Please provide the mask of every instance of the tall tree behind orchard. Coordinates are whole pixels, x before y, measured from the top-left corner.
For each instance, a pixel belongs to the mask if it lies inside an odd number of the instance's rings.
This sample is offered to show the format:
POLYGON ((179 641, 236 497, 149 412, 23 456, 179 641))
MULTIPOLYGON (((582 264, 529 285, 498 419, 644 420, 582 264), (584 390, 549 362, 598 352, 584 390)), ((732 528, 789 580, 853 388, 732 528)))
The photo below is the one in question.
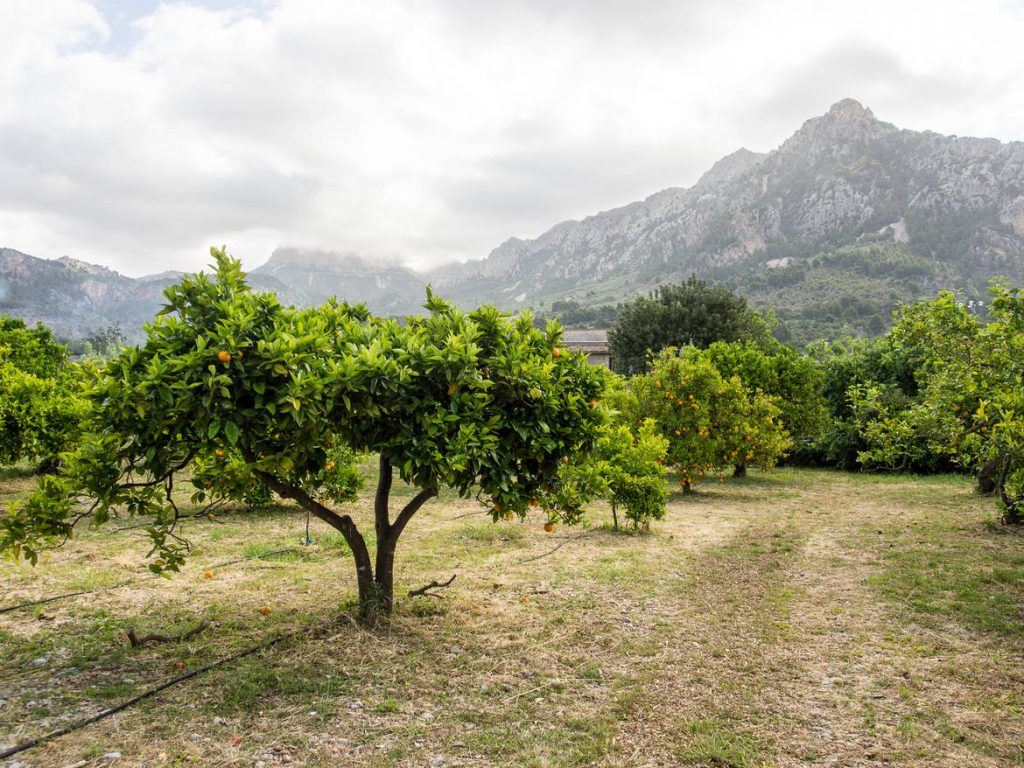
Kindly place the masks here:
POLYGON ((748 306, 745 299, 720 286, 712 286, 692 276, 684 283, 660 287, 647 296, 641 296, 622 306, 618 319, 609 333, 609 347, 616 370, 626 374, 644 373, 649 367, 649 354, 655 354, 666 348, 692 346, 704 348, 717 341, 731 342, 746 341, 759 344, 771 342, 771 324, 748 306))

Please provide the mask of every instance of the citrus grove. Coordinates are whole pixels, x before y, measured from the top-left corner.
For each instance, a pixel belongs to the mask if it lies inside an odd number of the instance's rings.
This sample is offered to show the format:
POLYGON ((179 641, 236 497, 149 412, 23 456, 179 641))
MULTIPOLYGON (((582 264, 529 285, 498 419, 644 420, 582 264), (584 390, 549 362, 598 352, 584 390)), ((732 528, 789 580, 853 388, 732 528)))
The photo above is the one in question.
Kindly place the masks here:
MULTIPOLYGON (((608 502, 612 529, 646 530, 665 515, 668 475, 687 493, 704 479, 774 467, 780 461, 851 468, 973 471, 984 489, 996 495, 1006 523, 1020 522, 1024 513, 1024 300, 1017 289, 996 284, 986 315, 949 294, 902 309, 893 330, 878 339, 823 342, 799 352, 769 337, 769 324, 737 301, 696 283, 667 294, 681 335, 628 360, 636 374, 626 377, 595 367, 563 346, 558 323, 537 327, 529 314, 510 317, 489 306, 464 312, 428 291, 422 315, 401 319, 374 317, 365 307, 332 301, 316 308, 293 308, 248 287, 238 261, 213 248, 214 272, 186 277, 165 291, 166 306, 149 325, 142 345, 125 347, 108 360, 73 363, 46 330, 5 319, 0 327, 0 464, 35 461, 43 471, 33 492, 8 506, 0 518, 0 551, 35 563, 42 551, 69 538, 79 522, 102 523, 115 516, 142 517, 151 542, 149 569, 158 574, 180 570, 191 546, 180 533, 175 488, 189 487, 192 506, 210 509, 229 503, 267 504, 276 494, 338 531, 353 558, 359 615, 370 620, 393 612, 398 541, 419 510, 444 488, 480 500, 493 520, 540 515, 544 529, 582 522, 595 499, 608 502), (371 520, 345 511, 363 483, 358 460, 371 453, 379 467, 371 520), (700 333, 704 309, 724 303, 735 310, 729 334, 700 333), (708 294, 706 303, 683 307, 687 291, 708 294), (395 505, 392 492, 396 479, 412 490, 395 505)), ((666 302, 650 299, 626 312, 630 327, 654 328, 666 302)))
POLYGON ((525 515, 532 501, 557 479, 563 458, 591 451, 607 417, 599 403, 604 378, 580 357, 560 350, 558 326, 536 330, 527 316, 511 321, 490 307, 465 314, 434 296, 427 296, 426 313, 403 324, 370 316, 363 308, 334 303, 303 310, 282 306, 272 294, 249 291, 237 261, 215 249, 216 272, 189 277, 167 291, 167 306, 148 328, 145 344, 131 347, 90 374, 83 391, 89 408, 78 448, 67 455, 59 474, 43 477, 36 492, 8 511, 2 522, 4 550, 34 560, 43 546, 71 535, 79 519, 101 522, 116 514, 148 516, 153 572, 179 570, 190 544, 175 533, 180 513, 171 493, 178 482, 190 482, 196 504, 245 499, 261 483, 339 531, 354 557, 360 614, 366 617, 390 613, 393 605, 394 563, 398 540, 419 509, 445 486, 486 499, 493 515, 525 515), (353 451, 377 453, 380 469, 372 527, 377 546, 373 558, 362 525, 337 507, 354 495, 353 451), (391 510, 391 489, 396 474, 417 491, 400 509, 391 510))

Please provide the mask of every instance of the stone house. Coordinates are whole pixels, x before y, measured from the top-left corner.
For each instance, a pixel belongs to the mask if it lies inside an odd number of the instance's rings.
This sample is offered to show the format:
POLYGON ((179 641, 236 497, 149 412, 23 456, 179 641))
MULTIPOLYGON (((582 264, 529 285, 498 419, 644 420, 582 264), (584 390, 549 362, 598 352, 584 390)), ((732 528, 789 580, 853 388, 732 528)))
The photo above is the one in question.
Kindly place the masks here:
POLYGON ((586 352, 587 360, 591 365, 600 365, 607 368, 611 368, 611 357, 608 344, 608 329, 566 329, 563 334, 564 343, 567 348, 575 352, 586 352))

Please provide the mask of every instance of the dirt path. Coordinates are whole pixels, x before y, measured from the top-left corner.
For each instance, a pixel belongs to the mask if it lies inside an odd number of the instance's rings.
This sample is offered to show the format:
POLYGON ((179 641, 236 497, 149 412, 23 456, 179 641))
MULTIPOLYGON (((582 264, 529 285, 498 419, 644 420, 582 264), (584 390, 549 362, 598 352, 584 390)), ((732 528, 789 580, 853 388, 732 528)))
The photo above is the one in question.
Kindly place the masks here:
POLYGON ((880 566, 871 537, 877 527, 898 525, 907 512, 886 502, 883 494, 843 488, 840 480, 823 492, 808 491, 794 501, 766 504, 724 543, 701 552, 693 564, 693 581, 660 608, 672 627, 661 634, 662 653, 644 665, 641 681, 644 702, 619 727, 616 750, 604 758, 602 765, 656 766, 673 765, 881 766, 885 765, 992 766, 1023 764, 1021 709, 993 707, 993 691, 1024 691, 1021 649, 951 624, 941 631, 917 625, 867 585, 880 566))

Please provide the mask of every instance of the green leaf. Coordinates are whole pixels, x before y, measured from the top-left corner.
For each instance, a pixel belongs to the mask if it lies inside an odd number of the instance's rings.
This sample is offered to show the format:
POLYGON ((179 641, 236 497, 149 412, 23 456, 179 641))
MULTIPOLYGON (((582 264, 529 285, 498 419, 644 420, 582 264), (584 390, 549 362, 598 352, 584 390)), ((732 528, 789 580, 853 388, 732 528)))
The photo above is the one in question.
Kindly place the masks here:
POLYGON ((225 435, 232 446, 236 445, 239 435, 239 428, 234 422, 230 421, 225 423, 224 428, 225 435))

